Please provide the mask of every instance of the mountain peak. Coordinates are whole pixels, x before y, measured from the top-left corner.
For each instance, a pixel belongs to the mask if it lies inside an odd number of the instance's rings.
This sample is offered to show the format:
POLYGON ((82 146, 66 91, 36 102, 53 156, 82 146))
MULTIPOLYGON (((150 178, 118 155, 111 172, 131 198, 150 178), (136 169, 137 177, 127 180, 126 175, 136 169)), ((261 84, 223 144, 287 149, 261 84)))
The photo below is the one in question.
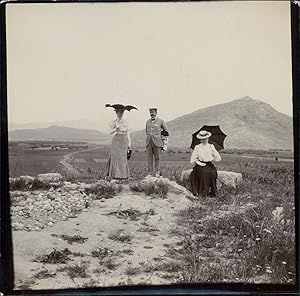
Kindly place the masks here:
POLYGON ((253 97, 247 96, 245 96, 239 99, 234 100, 228 103, 251 103, 255 104, 255 103, 270 105, 262 101, 255 99, 251 98, 253 97))
MULTIPOLYGON (((167 125, 170 132, 170 146, 179 147, 189 147, 191 140, 191 136, 195 131, 199 129, 204 125, 219 125, 221 129, 228 136, 225 140, 225 148, 250 149, 261 149, 265 150, 272 149, 292 149, 293 145, 292 120, 289 116, 279 112, 270 105, 262 101, 254 99, 248 96, 239 99, 197 110, 168 122, 167 125)), ((144 131, 133 134, 134 142, 138 145, 143 145, 145 134, 144 131)))
POLYGON ((249 96, 245 96, 241 98, 238 100, 249 101, 258 101, 254 99, 249 96))

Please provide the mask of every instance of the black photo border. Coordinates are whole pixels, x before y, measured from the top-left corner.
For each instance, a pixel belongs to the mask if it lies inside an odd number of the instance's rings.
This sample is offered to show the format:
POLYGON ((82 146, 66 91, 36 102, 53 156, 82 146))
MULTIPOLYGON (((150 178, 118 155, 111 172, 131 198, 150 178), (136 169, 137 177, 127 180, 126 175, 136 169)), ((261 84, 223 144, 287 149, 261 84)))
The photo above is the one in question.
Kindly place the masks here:
POLYGON ((117 2, 191 2, 189 1, 90 1, 82 0, 44 1, 8 1, 0 1, 0 66, 1 70, 0 79, 0 102, 1 106, 0 119, 1 124, 0 141, 0 194, 1 202, 0 207, 1 247, 0 292, 6 295, 169 295, 173 294, 182 295, 188 294, 199 295, 263 295, 271 294, 290 295, 298 295, 299 289, 299 181, 300 177, 299 172, 299 132, 300 122, 299 118, 300 110, 300 29, 299 23, 300 19, 299 11, 300 7, 290 0, 291 30, 292 76, 293 110, 294 155, 295 193, 296 248, 296 281, 295 285, 277 284, 226 284, 222 283, 210 284, 192 284, 137 286, 123 286, 91 288, 43 290, 13 290, 14 280, 12 238, 11 220, 10 213, 9 178, 8 147, 7 95, 6 32, 6 6, 12 3, 21 5, 43 3, 58 5, 62 3, 83 3, 98 2, 102 3, 117 2))

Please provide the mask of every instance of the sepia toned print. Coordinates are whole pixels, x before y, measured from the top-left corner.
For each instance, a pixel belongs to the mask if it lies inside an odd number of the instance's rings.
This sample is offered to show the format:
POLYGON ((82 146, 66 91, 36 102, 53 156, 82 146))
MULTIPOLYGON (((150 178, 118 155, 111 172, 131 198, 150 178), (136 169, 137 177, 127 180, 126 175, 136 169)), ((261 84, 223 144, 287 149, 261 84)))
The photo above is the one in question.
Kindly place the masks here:
POLYGON ((9 143, 9 173, 15 282, 15 290, 37 290, 121 286, 189 284, 274 284, 294 285, 296 281, 295 240, 294 143, 293 139, 290 12, 289 2, 280 1, 239 1, 184 3, 74 3, 7 5, 7 52, 9 143))

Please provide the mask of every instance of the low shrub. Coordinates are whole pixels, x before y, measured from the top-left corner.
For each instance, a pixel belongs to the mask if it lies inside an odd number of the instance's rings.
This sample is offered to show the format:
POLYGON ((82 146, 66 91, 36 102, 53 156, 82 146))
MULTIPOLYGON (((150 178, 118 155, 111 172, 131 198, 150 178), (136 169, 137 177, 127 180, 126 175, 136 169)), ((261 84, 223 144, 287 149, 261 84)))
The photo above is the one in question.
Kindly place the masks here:
POLYGON ((118 229, 120 230, 113 231, 113 232, 109 234, 109 238, 112 240, 120 242, 130 242, 132 240, 133 236, 124 232, 122 229, 118 229))
POLYGON ((21 191, 28 190, 47 190, 51 188, 51 185, 36 178, 35 178, 31 181, 27 181, 24 179, 20 178, 16 178, 10 181, 10 190, 13 191, 17 190, 21 191))
POLYGON ((33 259, 33 262, 45 263, 54 264, 64 264, 71 260, 71 259, 67 256, 71 254, 71 253, 67 248, 61 251, 55 249, 51 252, 48 254, 43 255, 39 256, 35 256, 37 257, 33 259))
POLYGON ((136 182, 129 184, 129 187, 131 191, 138 192, 143 192, 144 190, 143 185, 142 187, 141 182, 136 182))
POLYGON ((102 248, 98 247, 94 249, 91 252, 91 256, 99 259, 102 260, 107 257, 111 256, 115 253, 107 248, 102 248))
POLYGON ((93 194, 95 199, 99 199, 104 198, 106 199, 111 198, 116 195, 122 190, 122 186, 111 182, 103 181, 98 182, 90 188, 85 189, 85 193, 88 194, 93 194))
POLYGON ((130 187, 131 190, 137 192, 145 192, 146 195, 151 196, 163 198, 166 198, 168 193, 168 186, 164 181, 160 180, 153 182, 136 182, 131 184, 130 187))
POLYGON ((133 267, 129 265, 126 269, 125 272, 125 274, 129 276, 139 274, 141 271, 142 270, 138 267, 133 267))
POLYGON ((71 279, 76 278, 86 278, 88 277, 87 273, 87 269, 89 265, 89 263, 85 261, 82 261, 79 265, 77 264, 67 266, 57 269, 57 271, 62 272, 67 272, 68 275, 71 279))
POLYGON ((11 191, 18 190, 25 190, 27 186, 26 182, 24 182, 26 181, 18 178, 13 180, 10 183, 10 189, 11 191))
POLYGON ((80 244, 85 243, 85 242, 88 238, 80 236, 81 235, 72 235, 74 236, 66 235, 60 235, 52 234, 52 236, 61 238, 62 239, 67 241, 69 243, 67 244, 72 244, 73 242, 82 243, 80 244))

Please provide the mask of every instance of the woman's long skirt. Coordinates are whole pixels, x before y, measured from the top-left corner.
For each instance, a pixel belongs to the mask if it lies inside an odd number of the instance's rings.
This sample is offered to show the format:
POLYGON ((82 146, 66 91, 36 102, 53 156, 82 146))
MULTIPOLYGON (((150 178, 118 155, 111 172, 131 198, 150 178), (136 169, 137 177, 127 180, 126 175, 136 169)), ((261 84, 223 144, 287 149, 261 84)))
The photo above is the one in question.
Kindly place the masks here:
POLYGON ((204 166, 195 165, 190 175, 189 182, 191 192, 196 196, 211 194, 216 197, 216 192, 217 188, 216 187, 217 171, 215 167, 212 162, 209 162, 204 166))
POLYGON ((113 136, 112 143, 110 151, 110 153, 107 165, 107 176, 112 179, 124 179, 129 178, 129 168, 127 159, 128 143, 128 139, 126 134, 117 134, 113 136))

